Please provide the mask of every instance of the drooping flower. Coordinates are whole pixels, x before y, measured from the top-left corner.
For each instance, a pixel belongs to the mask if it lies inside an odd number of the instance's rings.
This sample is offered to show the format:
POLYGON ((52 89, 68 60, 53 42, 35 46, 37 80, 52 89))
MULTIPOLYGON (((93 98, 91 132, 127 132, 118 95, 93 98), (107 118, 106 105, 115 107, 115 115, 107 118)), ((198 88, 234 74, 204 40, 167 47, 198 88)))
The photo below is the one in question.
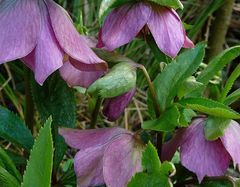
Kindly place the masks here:
POLYGON ((24 0, 18 1, 6 0, 0 2, 0 23, 1 27, 0 32, 0 64, 17 59, 21 59, 27 66, 35 72, 35 79, 41 85, 49 75, 61 67, 66 59, 76 68, 82 71, 95 71, 106 70, 107 66, 105 62, 96 56, 93 52, 87 45, 84 39, 79 34, 74 27, 67 12, 52 0, 24 0))
POLYGON ((146 33, 146 28, 150 31, 157 45, 162 52, 171 57, 175 57, 182 47, 189 48, 195 47, 191 40, 187 38, 186 33, 184 29, 180 19, 177 13, 172 9, 152 3, 145 1, 139 1, 135 3, 129 3, 125 4, 118 8, 116 8, 107 16, 99 33, 99 41, 97 47, 103 47, 110 51, 123 45, 131 41, 141 31, 146 33))
MULTIPOLYGON (((86 88, 87 88, 95 81, 106 73, 106 70, 94 71, 82 71, 73 66, 70 61, 66 61, 60 69, 59 69, 61 77, 66 81, 69 86, 80 86, 86 88)), ((95 47, 97 42, 95 39, 89 36, 82 36, 85 40, 88 46, 91 48, 95 47)))
POLYGON ((121 116, 125 109, 131 101, 136 91, 136 88, 134 88, 129 91, 119 96, 113 98, 107 99, 106 99, 104 103, 103 112, 104 116, 106 116, 109 121, 114 121, 118 119, 121 116))
POLYGON ((75 156, 74 161, 74 166, 75 172, 77 176, 77 181, 78 185, 82 187, 95 186, 105 184, 109 187, 125 187, 133 175, 137 172, 142 171, 141 162, 141 157, 144 146, 139 141, 131 132, 121 128, 107 128, 101 129, 81 130, 62 128, 58 131, 64 138, 66 143, 71 147, 76 149, 80 149, 75 156))
POLYGON ((180 147, 180 157, 182 165, 197 175, 199 181, 200 183, 205 176, 219 176, 224 175, 232 159, 235 164, 240 164, 240 127, 237 122, 232 120, 227 128, 226 128, 223 136, 214 141, 209 141, 205 139, 204 132, 204 128, 205 118, 198 118, 200 119, 195 119, 192 123, 187 129, 179 131, 175 137, 163 146, 163 152, 162 159, 166 153, 169 160, 171 158, 179 145, 180 147), (171 156, 168 156, 170 152, 171 156))

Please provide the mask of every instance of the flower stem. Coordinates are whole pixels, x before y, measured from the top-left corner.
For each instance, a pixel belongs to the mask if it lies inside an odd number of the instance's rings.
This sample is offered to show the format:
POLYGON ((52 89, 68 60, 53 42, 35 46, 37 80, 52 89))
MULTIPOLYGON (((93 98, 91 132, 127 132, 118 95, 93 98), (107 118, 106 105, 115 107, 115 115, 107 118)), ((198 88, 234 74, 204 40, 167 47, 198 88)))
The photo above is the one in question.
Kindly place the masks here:
POLYGON ((150 93, 153 101, 153 105, 156 117, 157 118, 161 117, 160 116, 160 110, 157 103, 157 99, 153 84, 149 75, 146 69, 143 65, 139 65, 138 67, 142 70, 147 81, 150 93))
POLYGON ((25 90, 25 111, 24 116, 25 122, 28 127, 31 131, 33 134, 34 126, 34 105, 31 92, 30 80, 31 78, 31 71, 29 69, 25 68, 24 70, 24 74, 25 90))
POLYGON ((101 105, 102 101, 102 98, 98 97, 96 101, 95 107, 92 113, 91 120, 90 128, 95 128, 97 120, 101 105))
MULTIPOLYGON (((138 67, 142 70, 147 81, 151 97, 152 97, 154 110, 156 118, 159 118, 161 113, 160 110, 160 109, 157 103, 157 99, 154 87, 150 77, 146 69, 143 65, 139 65, 138 67)), ((156 145, 158 152, 159 157, 161 156, 162 148, 162 143, 163 133, 161 132, 157 132, 156 137, 157 141, 157 145, 156 145)))

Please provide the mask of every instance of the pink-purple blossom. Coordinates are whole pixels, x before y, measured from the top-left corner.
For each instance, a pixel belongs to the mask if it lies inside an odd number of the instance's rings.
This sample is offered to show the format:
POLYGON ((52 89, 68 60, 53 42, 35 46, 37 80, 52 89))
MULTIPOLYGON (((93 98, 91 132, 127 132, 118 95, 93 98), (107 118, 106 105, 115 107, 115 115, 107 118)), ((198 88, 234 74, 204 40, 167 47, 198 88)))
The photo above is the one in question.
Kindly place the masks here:
POLYGON ((190 126, 187 129, 178 131, 175 137, 163 146, 163 153, 162 158, 170 160, 178 147, 180 147, 180 158, 182 165, 197 175, 199 181, 200 183, 205 176, 219 176, 224 175, 226 171, 229 166, 231 160, 236 164, 240 164, 240 126, 237 122, 232 120, 229 125, 225 130, 224 135, 214 141, 209 141, 205 139, 204 132, 204 124, 206 120, 205 118, 199 118, 194 120, 190 126))
POLYGON ((179 17, 175 10, 152 3, 145 1, 141 1, 136 3, 131 3, 125 4, 118 8, 116 8, 107 16, 99 33, 99 38, 98 47, 103 47, 106 49, 111 51, 131 41, 140 31, 145 32, 149 30, 154 38, 157 45, 160 50, 167 55, 174 58, 182 47, 189 48, 195 47, 191 40, 187 38, 185 30, 179 17))
POLYGON ((105 184, 109 187, 125 187, 134 174, 142 170, 141 163, 141 159, 142 153, 144 146, 136 136, 131 132, 121 128, 106 128, 100 129, 82 130, 62 128, 58 131, 64 138, 66 143, 71 147, 76 149, 80 149, 74 158, 74 167, 77 178, 77 182, 79 186, 83 187, 94 186, 105 184))
POLYGON ((84 39, 75 29, 66 11, 52 0, 6 0, 1 2, 0 11, 0 23, 1 27, 0 32, 0 64, 17 59, 21 59, 28 67, 34 71, 36 81, 41 85, 49 75, 61 67, 62 67, 64 62, 66 61, 81 71, 85 71, 89 72, 96 71, 105 71, 107 68, 107 64, 95 55, 93 51, 89 48, 84 39))

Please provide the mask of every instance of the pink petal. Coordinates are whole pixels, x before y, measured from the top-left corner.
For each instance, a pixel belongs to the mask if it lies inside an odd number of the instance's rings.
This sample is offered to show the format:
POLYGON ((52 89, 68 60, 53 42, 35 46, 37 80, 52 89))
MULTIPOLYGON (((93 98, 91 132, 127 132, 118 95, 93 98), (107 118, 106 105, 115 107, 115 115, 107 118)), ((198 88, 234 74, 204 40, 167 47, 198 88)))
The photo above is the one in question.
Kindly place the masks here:
POLYGON ((184 140, 180 148, 180 153, 181 161, 182 165, 197 175, 199 182, 201 182, 204 176, 220 176, 224 174, 228 167, 231 158, 230 156, 224 147, 220 139, 213 141, 207 141, 204 136, 204 131, 203 126, 206 120, 202 118, 194 120, 190 127, 186 131, 184 140))
POLYGON ((89 72, 85 71, 81 71, 77 69, 68 61, 69 62, 65 62, 63 66, 60 69, 60 74, 65 81, 66 81, 69 86, 79 86, 87 88, 89 86, 96 80, 102 76, 103 74, 104 76, 104 71, 95 71, 89 72))
POLYGON ((60 45, 64 50, 70 57, 70 62, 75 64, 73 65, 80 70, 85 71, 96 71, 103 70, 103 71, 107 69, 107 64, 102 60, 95 55, 95 54, 88 46, 85 39, 81 36, 79 34, 73 25, 66 11, 54 2, 55 1, 50 0, 46 0, 47 6, 49 10, 50 17, 54 32, 58 41, 60 45))
POLYGON ((187 48, 194 48, 195 46, 193 42, 186 36, 185 35, 184 46, 182 47, 187 48))
POLYGON ((95 129, 85 130, 81 130, 66 128, 60 128, 59 130, 59 134, 63 136, 65 140, 66 143, 70 146, 76 149, 85 149, 90 147, 94 147, 105 144, 112 139, 117 136, 123 133, 127 133, 127 134, 131 133, 126 130, 121 128, 107 128, 95 129))
POLYGON ((151 12, 150 8, 146 5, 143 3, 138 3, 134 4, 128 4, 124 5, 119 8, 115 9, 107 16, 101 29, 99 35, 99 42, 98 47, 106 46, 105 47, 106 49, 111 51, 131 41, 140 31, 143 28, 147 21, 151 12))
POLYGON ((99 146, 91 148, 81 150, 75 155, 74 162, 74 168, 77 178, 77 182, 79 186, 83 187, 96 186, 104 184, 103 171, 103 156, 106 146, 99 146))
POLYGON ((184 44, 185 36, 183 31, 183 27, 180 19, 177 14, 174 10, 159 6, 155 8, 151 15, 147 24, 155 40, 157 45, 162 52, 169 56, 173 58, 175 58, 178 53, 183 46, 184 44))
POLYGON ((240 164, 240 128, 239 124, 235 121, 232 120, 230 124, 227 129, 225 129, 224 135, 220 138, 224 146, 228 152, 231 156, 235 164, 240 164))
POLYGON ((108 120, 113 121, 117 120, 122 114, 123 113, 125 109, 131 101, 136 91, 136 88, 134 88, 129 91, 119 96, 113 98, 107 99, 105 100, 104 104, 103 113, 107 118, 108 120))
POLYGON ((0 32, 0 64, 20 58, 24 57, 32 51, 36 45, 38 35, 40 27, 40 18, 39 9, 37 5, 37 1, 21 0, 6 0, 1 2, 0 7, 0 23, 1 27, 0 32))
POLYGON ((162 149, 161 160, 162 162, 166 160, 169 161, 171 161, 173 157, 179 146, 180 146, 185 135, 186 130, 187 129, 183 128, 178 130, 177 131, 173 138, 167 142, 163 144, 162 149))
POLYGON ((38 83, 42 85, 48 76, 58 69, 63 65, 63 58, 64 54, 59 45, 55 37, 54 33, 50 24, 50 21, 47 8, 44 2, 45 1, 39 1, 39 5, 41 10, 41 31, 39 36, 38 37, 37 45, 33 52, 31 53, 27 56, 22 59, 26 65, 31 68, 34 72, 35 74, 35 78, 38 83))
POLYGON ((141 163, 141 157, 144 146, 140 144, 135 141, 132 135, 128 135, 126 134, 114 140, 107 148, 104 153, 103 164, 103 173, 105 182, 108 187, 125 187, 134 174, 142 170, 141 163))

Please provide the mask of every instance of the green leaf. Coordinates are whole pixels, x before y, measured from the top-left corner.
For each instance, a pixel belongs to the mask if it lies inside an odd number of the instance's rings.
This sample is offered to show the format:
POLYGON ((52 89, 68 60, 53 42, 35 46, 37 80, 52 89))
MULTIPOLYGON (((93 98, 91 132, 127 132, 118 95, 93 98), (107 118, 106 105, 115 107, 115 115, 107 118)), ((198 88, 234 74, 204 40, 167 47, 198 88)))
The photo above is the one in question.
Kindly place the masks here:
POLYGON ((240 99, 240 88, 234 91, 234 92, 227 96, 227 97, 224 102, 225 105, 230 105, 239 99, 240 99))
POLYGON ((7 109, 0 106, 0 137, 1 137, 7 140, 24 148, 28 151, 32 148, 33 142, 34 142, 33 137, 30 131, 19 117, 18 117, 13 113, 8 110, 7 109))
POLYGON ((184 109, 180 110, 179 126, 182 127, 187 127, 192 120, 193 116, 194 117, 198 115, 191 109, 184 109))
POLYGON ((50 117, 46 122, 44 126, 40 131, 38 136, 35 141, 33 148, 31 152, 29 160, 24 174, 23 179, 22 187, 50 187, 53 162, 53 144, 51 132, 51 128, 52 118, 50 117))
POLYGON ((21 182, 22 178, 21 180, 21 176, 19 172, 16 168, 16 167, 11 159, 4 150, 4 148, 3 150, 0 146, 0 159, 1 165, 0 163, 1 167, 2 167, 13 176, 20 182, 21 182))
POLYGON ((1 187, 20 187, 20 184, 15 177, 10 174, 7 170, 0 166, 0 179, 1 187))
POLYGON ((44 123, 48 118, 51 115, 53 119, 52 128, 52 132, 55 150, 54 153, 54 170, 57 169, 67 149, 67 145, 65 143, 63 138, 58 133, 58 127, 67 127, 71 128, 75 127, 76 121, 76 104, 73 89, 69 88, 66 83, 62 80, 58 74, 54 74, 45 82, 43 86, 40 86, 34 81, 32 85, 32 91, 35 104, 41 118, 41 122, 44 123))
POLYGON ((86 91, 90 94, 97 95, 103 98, 110 98, 118 96, 128 91, 134 87, 135 87, 136 83, 136 64, 127 62, 122 62, 118 64, 112 67, 112 68, 106 75, 99 79, 94 82, 86 91))
POLYGON ((224 102, 224 100, 225 100, 228 93, 231 89, 234 84, 234 83, 240 75, 240 64, 237 65, 237 66, 231 74, 227 81, 223 90, 221 96, 219 100, 220 102, 224 102))
POLYGON ((169 174, 175 173, 175 169, 174 165, 168 162, 164 162, 161 166, 160 161, 157 152, 156 148, 149 142, 146 147, 143 153, 142 159, 142 163, 144 171, 142 172, 136 173, 135 175, 128 184, 127 186, 130 187, 140 187, 138 186, 145 187, 155 187, 159 186, 164 187, 171 187, 173 186, 169 178, 169 174))
POLYGON ((169 8, 179 9, 177 8, 183 9, 183 5, 180 0, 148 0, 158 4, 162 6, 171 7, 169 8))
POLYGON ((166 132, 174 130, 177 125, 179 124, 179 120, 180 114, 177 107, 175 106, 172 107, 164 112, 165 113, 162 113, 160 118, 158 119, 151 120, 143 122, 142 127, 143 129, 159 131, 164 131, 166 132))
POLYGON ((203 84, 199 82, 197 82, 195 77, 193 76, 191 76, 187 78, 181 85, 178 91, 178 98, 181 98, 188 93, 193 92, 191 91, 198 89, 196 88, 200 88, 203 84))
MULTIPOLYGON (((164 69, 162 73, 157 76, 153 83, 156 91, 157 99, 158 103, 160 107, 161 111, 163 111, 172 104, 173 97, 174 98, 177 94, 177 92, 181 84, 190 76, 196 71, 202 61, 204 56, 204 52, 205 44, 201 43, 200 43, 193 49, 186 50, 186 51, 181 54, 170 64, 164 69)), ((150 99, 149 96, 148 99, 150 99)))
POLYGON ((112 9, 120 6, 126 3, 130 3, 134 1, 132 0, 102 0, 101 4, 100 5, 98 17, 99 17, 100 22, 103 22, 104 17, 107 16, 107 15, 112 9))
POLYGON ((203 84, 207 84, 211 78, 221 70, 229 63, 240 55, 240 46, 235 46, 225 50, 209 62, 208 66, 202 72, 197 78, 197 81, 203 83, 203 84))
POLYGON ((209 99, 203 98, 187 98, 180 101, 178 103, 188 108, 210 115, 223 118, 234 119, 238 119, 240 118, 240 114, 233 110, 229 107, 223 104, 209 99))
POLYGON ((224 135, 224 130, 227 128, 231 121, 231 119, 227 119, 223 118, 209 116, 206 121, 206 122, 204 126, 205 137, 206 139, 211 141, 215 140, 224 135))
POLYGON ((150 141, 149 142, 146 147, 143 153, 142 154, 142 162, 143 170, 145 170, 149 173, 155 173, 160 171, 160 167, 161 165, 156 148, 154 147, 150 141))
POLYGON ((189 37, 192 38, 198 33, 204 24, 208 19, 211 14, 219 8, 221 7, 224 1, 225 0, 214 0, 209 3, 211 4, 207 4, 204 8, 202 12, 199 16, 195 17, 197 18, 194 22, 193 24, 192 22, 193 27, 192 28, 188 34, 189 37))

